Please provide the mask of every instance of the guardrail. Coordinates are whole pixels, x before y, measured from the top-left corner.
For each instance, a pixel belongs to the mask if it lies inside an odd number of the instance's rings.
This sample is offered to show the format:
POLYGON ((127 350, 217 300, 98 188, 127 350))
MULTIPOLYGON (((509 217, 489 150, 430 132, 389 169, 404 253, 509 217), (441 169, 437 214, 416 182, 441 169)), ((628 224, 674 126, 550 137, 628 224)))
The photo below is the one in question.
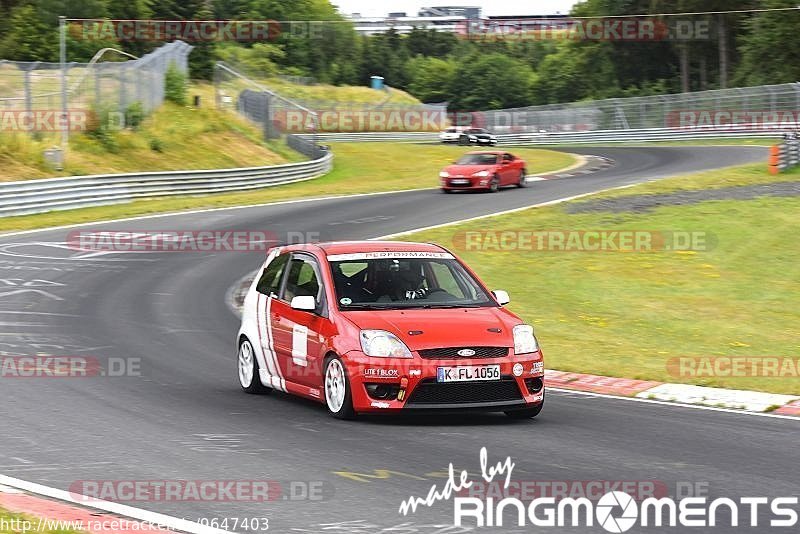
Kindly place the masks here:
POLYGON ((333 154, 327 151, 321 158, 306 162, 271 166, 230 169, 183 171, 172 171, 82 176, 61 178, 41 179, 0 183, 0 217, 22 215, 69 209, 124 203, 139 199, 191 194, 204 194, 255 189, 312 179, 331 171, 333 164, 333 154))
MULTIPOLYGON (((499 145, 516 145, 539 144, 545 145, 562 144, 606 143, 664 141, 685 141, 711 139, 757 138, 772 139, 780 137, 783 131, 747 130, 715 130, 709 129, 687 130, 663 128, 662 129, 626 130, 603 130, 572 132, 529 132, 497 135, 499 145)), ((346 133, 321 133, 314 136, 318 142, 359 142, 382 141, 405 142, 439 142, 438 134, 427 132, 358 132, 346 133)))

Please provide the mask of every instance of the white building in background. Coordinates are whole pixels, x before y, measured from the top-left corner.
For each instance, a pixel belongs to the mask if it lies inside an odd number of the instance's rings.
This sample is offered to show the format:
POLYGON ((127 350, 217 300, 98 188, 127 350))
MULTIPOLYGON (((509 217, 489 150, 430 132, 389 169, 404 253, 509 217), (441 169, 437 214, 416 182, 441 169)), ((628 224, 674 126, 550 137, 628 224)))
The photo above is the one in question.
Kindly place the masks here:
POLYGON ((404 12, 389 13, 386 17, 363 17, 357 13, 351 14, 349 18, 354 24, 356 32, 363 35, 370 35, 384 32, 393 29, 402 35, 408 33, 414 28, 454 33, 465 33, 467 28, 488 27, 513 25, 522 30, 551 29, 564 28, 571 21, 567 15, 499 16, 482 17, 482 11, 480 7, 465 6, 435 6, 421 8, 416 16, 410 16, 404 12))

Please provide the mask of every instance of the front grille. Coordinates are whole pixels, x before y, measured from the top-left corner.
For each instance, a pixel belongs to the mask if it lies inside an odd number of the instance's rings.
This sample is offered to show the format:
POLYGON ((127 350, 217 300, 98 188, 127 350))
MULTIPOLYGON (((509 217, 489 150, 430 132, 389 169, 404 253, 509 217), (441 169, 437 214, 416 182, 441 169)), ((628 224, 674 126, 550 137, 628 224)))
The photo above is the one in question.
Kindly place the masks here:
POLYGON ((407 403, 409 405, 454 405, 476 403, 510 402, 521 401, 522 397, 516 381, 513 377, 503 377, 498 381, 439 383, 434 379, 425 379, 415 388, 407 403))
POLYGON ((505 347, 446 347, 444 348, 425 349, 418 351, 421 357, 427 359, 450 359, 473 358, 499 358, 508 356, 509 348, 505 347), (475 354, 471 356, 460 356, 458 352, 465 349, 473 350, 475 354))

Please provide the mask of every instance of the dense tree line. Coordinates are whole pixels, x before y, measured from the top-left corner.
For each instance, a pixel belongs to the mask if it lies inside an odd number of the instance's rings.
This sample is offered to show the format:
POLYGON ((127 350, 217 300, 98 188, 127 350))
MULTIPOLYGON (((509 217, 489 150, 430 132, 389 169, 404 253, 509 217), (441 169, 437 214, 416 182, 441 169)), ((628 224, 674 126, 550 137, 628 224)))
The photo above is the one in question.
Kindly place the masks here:
MULTIPOLYGON (((324 21, 296 25, 263 43, 196 43, 189 63, 195 78, 210 78, 217 58, 242 64, 264 76, 278 73, 311 76, 320 81, 335 84, 367 84, 371 75, 383 75, 389 85, 404 89, 426 102, 450 102, 453 109, 497 108, 601 98, 657 94, 760 84, 800 81, 800 48, 794 44, 795 31, 800 27, 800 11, 729 14, 656 18, 670 29, 680 20, 709 30, 706 34, 690 38, 647 41, 518 38, 497 40, 460 38, 452 34, 417 29, 405 36, 392 31, 368 37, 358 36, 350 24, 326 0, 51 0, 0 0, 0 58, 29 61, 58 61, 57 17, 62 14, 70 18, 324 21)), ((796 0, 586 0, 575 7, 572 14, 577 17, 740 10, 797 6, 796 0)), ((71 33, 68 40, 68 59, 85 62, 102 46, 114 46, 140 56, 159 44, 141 41, 87 40, 71 33)))

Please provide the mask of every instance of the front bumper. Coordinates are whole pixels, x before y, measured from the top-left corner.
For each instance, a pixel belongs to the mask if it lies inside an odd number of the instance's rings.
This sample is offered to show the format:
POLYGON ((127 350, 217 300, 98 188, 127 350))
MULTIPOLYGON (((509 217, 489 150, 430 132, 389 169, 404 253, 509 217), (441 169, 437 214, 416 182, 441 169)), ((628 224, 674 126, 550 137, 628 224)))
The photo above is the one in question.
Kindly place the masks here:
POLYGON ((536 406, 543 401, 545 391, 543 361, 541 352, 517 356, 513 355, 494 358, 423 359, 415 352, 413 359, 388 359, 369 357, 360 352, 350 352, 343 358, 350 380, 354 410, 361 413, 438 410, 504 411, 536 406), (471 367, 499 364, 501 380, 465 382, 437 382, 438 367, 471 367))

